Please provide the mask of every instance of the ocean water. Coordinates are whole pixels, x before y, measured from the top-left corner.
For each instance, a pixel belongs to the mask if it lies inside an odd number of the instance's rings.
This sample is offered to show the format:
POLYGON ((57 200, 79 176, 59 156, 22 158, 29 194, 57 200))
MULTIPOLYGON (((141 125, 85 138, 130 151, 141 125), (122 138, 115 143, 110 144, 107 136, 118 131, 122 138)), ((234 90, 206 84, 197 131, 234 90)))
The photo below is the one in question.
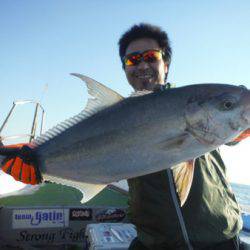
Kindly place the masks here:
POLYGON ((240 184, 231 183, 232 188, 237 200, 239 204, 250 209, 250 185, 246 185, 240 184))
POLYGON ((250 246, 250 232, 245 230, 249 228, 249 217, 247 216, 250 216, 250 185, 246 185, 240 184, 231 183, 232 188, 237 200, 241 207, 243 212, 245 213, 242 219, 243 219, 243 229, 241 233, 240 232, 240 237, 241 241, 250 246))

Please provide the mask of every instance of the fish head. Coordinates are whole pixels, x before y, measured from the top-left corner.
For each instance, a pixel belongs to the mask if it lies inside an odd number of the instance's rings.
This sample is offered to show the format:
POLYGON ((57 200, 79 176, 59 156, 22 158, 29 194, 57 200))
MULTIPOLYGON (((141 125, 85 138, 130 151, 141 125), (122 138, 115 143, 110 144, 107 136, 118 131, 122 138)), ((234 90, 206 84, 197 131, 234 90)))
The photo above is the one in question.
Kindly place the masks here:
POLYGON ((188 98, 185 111, 186 129, 189 132, 200 142, 207 145, 208 144, 212 146, 219 146, 231 141, 244 131, 250 127, 250 90, 243 86, 238 86, 219 84, 200 84, 196 89, 188 98))

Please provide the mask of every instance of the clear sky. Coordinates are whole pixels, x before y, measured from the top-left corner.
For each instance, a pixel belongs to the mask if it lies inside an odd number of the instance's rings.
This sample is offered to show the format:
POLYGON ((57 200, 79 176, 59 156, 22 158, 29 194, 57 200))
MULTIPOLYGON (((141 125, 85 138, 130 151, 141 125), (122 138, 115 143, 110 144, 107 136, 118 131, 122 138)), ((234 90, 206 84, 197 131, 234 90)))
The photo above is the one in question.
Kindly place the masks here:
MULTIPOLYGON (((82 0, 68 1, 64 0, 24 1, 12 0, 14 1, 2 1, 0 7, 0 56, 0 84, 1 88, 0 109, 0 123, 4 119, 14 100, 21 99, 31 99, 40 100, 46 111, 46 128, 49 128, 61 121, 80 112, 84 108, 87 98, 86 88, 80 80, 72 77, 68 73, 75 72, 85 74, 101 82, 125 96, 129 95, 132 90, 128 85, 119 59, 117 43, 122 33, 135 23, 146 22, 158 25, 168 32, 173 50, 173 57, 168 80, 179 86, 190 84, 208 82, 231 83, 237 85, 243 84, 250 88, 250 34, 249 30, 250 22, 250 1, 246 0, 237 1, 223 0, 198 1, 194 0, 186 1, 182 0, 156 1, 140 0, 136 1, 96 0, 88 1, 82 0)), ((223 149, 231 181, 239 183, 250 184, 249 140, 231 149, 223 149)), ((26 119, 25 111, 21 119, 12 129, 16 131, 26 119)))

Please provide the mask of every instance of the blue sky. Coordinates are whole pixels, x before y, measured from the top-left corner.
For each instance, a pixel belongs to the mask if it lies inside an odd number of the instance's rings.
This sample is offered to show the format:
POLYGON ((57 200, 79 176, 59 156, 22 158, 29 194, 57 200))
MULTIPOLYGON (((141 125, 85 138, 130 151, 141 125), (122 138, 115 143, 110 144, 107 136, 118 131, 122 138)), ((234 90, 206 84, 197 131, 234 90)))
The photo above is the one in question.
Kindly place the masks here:
MULTIPOLYGON (((75 72, 85 74, 101 82, 125 96, 129 94, 132 90, 128 85, 119 60, 117 43, 122 33, 135 23, 146 22, 158 25, 167 31, 173 48, 173 57, 168 80, 179 86, 196 83, 209 82, 231 83, 236 85, 243 84, 250 88, 250 72, 249 68, 250 50, 250 4, 249 0, 233 1, 228 0, 214 1, 177 0, 161 1, 117 1, 113 0, 71 1, 48 0, 40 1, 2 1, 0 7, 0 27, 1 31, 0 42, 1 46, 0 77, 1 88, 0 109, 0 123, 10 108, 13 100, 22 99, 31 99, 40 100, 46 111, 46 128, 49 128, 61 121, 80 112, 84 108, 87 98, 86 88, 79 79, 71 77, 68 73, 75 72), (43 95, 44 86, 49 86, 43 95)), ((239 179, 246 183, 246 159, 242 163, 242 171, 237 171, 245 174, 239 179)), ((240 152, 244 151, 250 144, 246 144, 240 152)), ((26 111, 21 116, 26 120, 26 111)))

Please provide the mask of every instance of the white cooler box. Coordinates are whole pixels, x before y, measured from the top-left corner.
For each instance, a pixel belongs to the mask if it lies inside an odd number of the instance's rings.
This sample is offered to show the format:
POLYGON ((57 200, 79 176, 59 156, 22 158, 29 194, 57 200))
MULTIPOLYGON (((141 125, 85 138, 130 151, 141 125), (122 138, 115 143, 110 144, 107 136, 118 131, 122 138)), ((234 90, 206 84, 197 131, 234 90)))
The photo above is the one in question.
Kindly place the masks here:
POLYGON ((85 238, 86 242, 85 243, 86 249, 93 250, 123 250, 128 249, 129 246, 131 242, 137 235, 137 233, 134 225, 133 224, 121 223, 100 223, 96 224, 91 224, 87 225, 85 232, 85 238))

